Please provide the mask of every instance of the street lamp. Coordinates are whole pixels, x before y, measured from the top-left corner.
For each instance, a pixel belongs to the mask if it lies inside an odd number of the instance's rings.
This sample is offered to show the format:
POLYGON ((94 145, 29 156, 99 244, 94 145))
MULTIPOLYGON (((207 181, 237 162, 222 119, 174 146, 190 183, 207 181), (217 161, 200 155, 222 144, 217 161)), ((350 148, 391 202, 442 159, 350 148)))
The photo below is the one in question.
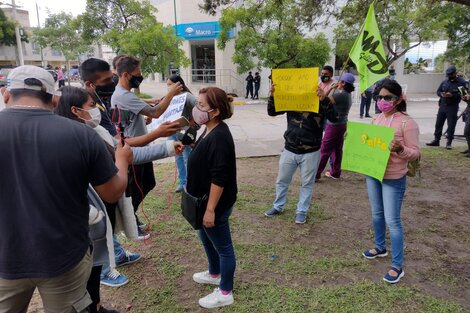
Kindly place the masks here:
POLYGON ((17 45, 17 49, 19 64, 20 66, 24 65, 24 59, 22 46, 21 42, 21 38, 19 26, 19 21, 17 17, 17 13, 16 8, 19 6, 16 6, 15 1, 16 0, 12 0, 12 4, 8 4, 0 2, 0 5, 4 5, 11 6, 13 9, 13 16, 16 23, 15 28, 16 41, 17 45))

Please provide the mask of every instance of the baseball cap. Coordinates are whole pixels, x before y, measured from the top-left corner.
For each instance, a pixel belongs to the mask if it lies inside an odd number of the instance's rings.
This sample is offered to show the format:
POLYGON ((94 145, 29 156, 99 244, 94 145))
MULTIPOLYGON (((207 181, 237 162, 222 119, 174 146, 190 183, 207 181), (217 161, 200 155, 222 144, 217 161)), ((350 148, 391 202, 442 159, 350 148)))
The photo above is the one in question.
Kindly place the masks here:
POLYGON ((61 94, 55 91, 55 83, 53 78, 51 74, 45 70, 39 67, 30 65, 26 65, 15 68, 9 74, 7 78, 7 90, 22 89, 27 89, 46 92, 52 95, 59 95, 61 94))
POLYGON ((452 65, 448 67, 446 71, 446 73, 447 75, 454 74, 457 70, 455 66, 453 65, 452 65))
POLYGON ((343 81, 352 85, 353 85, 355 81, 355 76, 350 73, 345 73, 341 76, 340 81, 343 81))

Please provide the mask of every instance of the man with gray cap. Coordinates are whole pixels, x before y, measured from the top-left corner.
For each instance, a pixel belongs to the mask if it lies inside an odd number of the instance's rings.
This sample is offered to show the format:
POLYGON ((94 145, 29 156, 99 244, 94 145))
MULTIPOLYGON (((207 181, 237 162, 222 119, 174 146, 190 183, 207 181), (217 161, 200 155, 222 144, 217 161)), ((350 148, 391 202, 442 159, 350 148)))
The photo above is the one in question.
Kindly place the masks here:
POLYGON ((461 100, 461 94, 458 87, 468 90, 467 82, 461 78, 457 76, 457 71, 456 67, 452 65, 447 68, 446 73, 447 79, 442 82, 437 90, 437 94, 439 97, 439 108, 435 125, 434 140, 425 144, 428 146, 439 146, 444 124, 447 118, 447 138, 446 149, 452 149, 452 143, 458 116, 459 104, 461 100))
POLYGON ((89 207, 86 188, 91 184, 103 200, 114 202, 121 196, 127 186, 127 168, 132 159, 132 154, 128 146, 117 148, 115 165, 100 137, 89 126, 55 115, 51 111, 55 85, 52 76, 42 68, 27 65, 16 68, 9 74, 6 91, 3 96, 6 108, 0 112, 0 145, 2 149, 0 156, 0 196, 0 313, 26 312, 34 290, 38 288, 46 313, 85 312, 91 302, 85 287, 92 267, 90 240, 88 236, 88 223, 89 207))

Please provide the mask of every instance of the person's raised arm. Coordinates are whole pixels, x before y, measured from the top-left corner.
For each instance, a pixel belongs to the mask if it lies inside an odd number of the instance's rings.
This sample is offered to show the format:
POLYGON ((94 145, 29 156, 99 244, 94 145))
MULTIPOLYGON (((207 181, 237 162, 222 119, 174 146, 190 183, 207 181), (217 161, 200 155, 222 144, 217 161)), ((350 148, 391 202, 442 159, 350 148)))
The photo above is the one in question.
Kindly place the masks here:
POLYGON ((125 139, 126 143, 127 143, 131 146, 136 147, 144 146, 157 139, 163 137, 167 137, 172 135, 181 130, 181 126, 179 122, 175 121, 171 122, 165 122, 161 124, 158 128, 144 135, 135 137, 130 137, 125 139))
POLYGON ((153 106, 147 105, 149 106, 144 107, 140 112, 140 114, 153 118, 159 118, 166 110, 171 102, 172 98, 177 95, 184 90, 183 89, 182 85, 178 82, 172 85, 171 85, 171 86, 167 94, 157 105, 153 106))
POLYGON ((120 141, 118 141, 118 146, 115 155, 116 160, 115 164, 118 169, 118 173, 105 183, 100 185, 94 186, 94 188, 102 200, 111 203, 117 202, 124 192, 127 186, 128 180, 128 166, 132 163, 133 155, 129 145, 122 146, 120 141))

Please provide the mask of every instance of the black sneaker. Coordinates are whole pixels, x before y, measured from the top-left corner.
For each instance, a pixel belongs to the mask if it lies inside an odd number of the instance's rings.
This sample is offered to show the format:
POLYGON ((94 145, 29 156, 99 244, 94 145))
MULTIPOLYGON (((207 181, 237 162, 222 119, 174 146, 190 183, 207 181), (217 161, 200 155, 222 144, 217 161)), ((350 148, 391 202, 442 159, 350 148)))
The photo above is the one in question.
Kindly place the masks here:
POLYGON ((467 154, 470 153, 470 150, 468 149, 459 153, 463 154, 467 154))
POLYGON ((98 313, 119 313, 119 311, 108 309, 107 309, 102 306, 100 306, 100 310, 99 308, 98 313))
POLYGON ((426 143, 426 146, 436 146, 434 147, 440 146, 440 144, 439 140, 436 140, 436 139, 428 143, 426 143))
POLYGON ((448 141, 446 145, 446 149, 449 150, 453 149, 452 148, 452 142, 450 141, 448 141))

